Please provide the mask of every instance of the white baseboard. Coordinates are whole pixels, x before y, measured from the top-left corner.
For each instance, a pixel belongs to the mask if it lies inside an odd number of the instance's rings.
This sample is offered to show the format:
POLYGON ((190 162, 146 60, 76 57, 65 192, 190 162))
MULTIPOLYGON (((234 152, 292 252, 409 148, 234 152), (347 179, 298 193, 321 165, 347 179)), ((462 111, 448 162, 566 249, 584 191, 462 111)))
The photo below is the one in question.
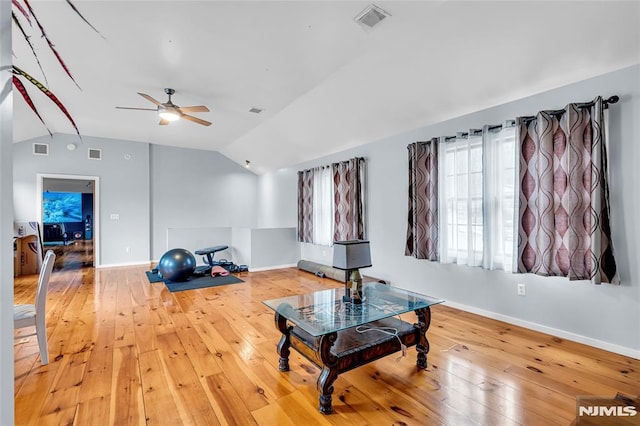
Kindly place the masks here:
POLYGON ((297 264, 287 264, 283 265, 278 265, 262 267, 254 268, 249 268, 251 272, 255 272, 272 270, 279 269, 288 268, 297 266, 297 264))
MULTIPOLYGON (((279 269, 288 268, 297 266, 297 264, 283 264, 285 265, 280 265, 261 267, 255 268, 249 267, 250 272, 256 272, 272 270, 279 269)), ((155 263, 155 264, 159 263, 159 260, 153 260, 148 263, 155 263)), ((131 265, 108 265, 109 267, 114 266, 133 266, 131 265)), ((145 263, 139 263, 142 264, 147 264, 145 263)), ((201 266, 200 264, 197 266, 201 266)))
POLYGON ((96 269, 100 269, 117 267, 138 266, 143 266, 141 265, 149 266, 151 262, 147 261, 136 261, 138 262, 118 263, 106 264, 98 265, 97 264, 96 269))
POLYGON ((568 340, 580 343, 622 355, 640 360, 640 350, 638 350, 577 334, 531 322, 485 310, 466 305, 453 302, 444 302, 445 305, 468 312, 522 327, 551 335, 568 340))

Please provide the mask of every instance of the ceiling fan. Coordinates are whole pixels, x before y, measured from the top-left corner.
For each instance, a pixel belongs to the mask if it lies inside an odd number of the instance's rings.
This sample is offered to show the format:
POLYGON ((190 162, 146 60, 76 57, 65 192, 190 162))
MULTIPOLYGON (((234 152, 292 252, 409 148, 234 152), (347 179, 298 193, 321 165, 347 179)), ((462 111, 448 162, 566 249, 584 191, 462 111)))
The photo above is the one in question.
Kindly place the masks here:
POLYGON ((205 106, 196 106, 180 107, 172 102, 171 97, 175 92, 175 90, 170 88, 165 88, 164 91, 168 96, 168 101, 164 103, 161 103, 149 95, 138 92, 139 95, 156 105, 156 108, 118 107, 115 108, 119 109, 140 110, 157 111, 160 118, 159 125, 166 125, 173 121, 178 120, 182 118, 205 126, 209 126, 213 123, 187 114, 185 113, 202 112, 209 112, 209 109, 205 106))

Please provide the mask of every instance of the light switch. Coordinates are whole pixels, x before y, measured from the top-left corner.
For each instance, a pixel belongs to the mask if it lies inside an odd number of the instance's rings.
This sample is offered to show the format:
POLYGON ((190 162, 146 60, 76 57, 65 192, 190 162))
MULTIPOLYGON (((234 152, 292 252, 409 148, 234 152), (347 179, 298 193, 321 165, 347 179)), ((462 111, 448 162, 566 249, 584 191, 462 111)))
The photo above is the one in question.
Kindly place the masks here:
POLYGON ((110 219, 113 220, 119 220, 119 214, 117 213, 111 213, 110 215, 110 219))

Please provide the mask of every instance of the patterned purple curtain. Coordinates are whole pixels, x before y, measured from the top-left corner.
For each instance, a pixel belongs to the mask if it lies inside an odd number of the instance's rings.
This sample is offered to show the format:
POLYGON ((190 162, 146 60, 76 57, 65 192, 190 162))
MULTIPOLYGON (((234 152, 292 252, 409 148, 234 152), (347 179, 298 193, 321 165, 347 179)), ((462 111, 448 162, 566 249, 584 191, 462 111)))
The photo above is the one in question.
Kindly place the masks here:
POLYGON ((298 242, 313 242, 313 193, 314 169, 298 171, 298 242))
POLYGON ((334 241, 340 241, 358 239, 365 239, 364 212, 365 208, 364 203, 364 186, 365 158, 357 157, 346 161, 332 164, 332 168, 334 184, 334 241))
POLYGON ((408 222, 405 255, 435 261, 439 261, 438 242, 439 229, 438 220, 438 137, 426 142, 418 142, 408 145, 409 169, 409 185, 408 222))
POLYGON ((517 121, 519 126, 520 199, 519 218, 518 272, 529 272, 546 276, 563 276, 573 280, 590 280, 597 285, 603 282, 620 284, 611 241, 607 176, 607 160, 605 151, 603 101, 599 96, 590 107, 577 104, 569 104, 564 111, 540 112, 533 120, 521 118, 517 121))

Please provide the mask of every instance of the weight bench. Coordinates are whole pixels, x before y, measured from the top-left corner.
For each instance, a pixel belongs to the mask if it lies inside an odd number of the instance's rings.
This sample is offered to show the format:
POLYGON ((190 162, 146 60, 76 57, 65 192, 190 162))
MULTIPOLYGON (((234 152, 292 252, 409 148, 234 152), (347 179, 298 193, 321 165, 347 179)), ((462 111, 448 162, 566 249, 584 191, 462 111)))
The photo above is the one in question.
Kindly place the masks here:
POLYGON ((203 259, 206 263, 205 265, 197 266, 194 272, 194 275, 205 275, 210 273, 213 266, 219 265, 219 262, 214 260, 215 253, 228 249, 228 245, 219 245, 215 246, 206 248, 195 251, 195 254, 201 256, 206 256, 206 261, 203 257, 203 259))

